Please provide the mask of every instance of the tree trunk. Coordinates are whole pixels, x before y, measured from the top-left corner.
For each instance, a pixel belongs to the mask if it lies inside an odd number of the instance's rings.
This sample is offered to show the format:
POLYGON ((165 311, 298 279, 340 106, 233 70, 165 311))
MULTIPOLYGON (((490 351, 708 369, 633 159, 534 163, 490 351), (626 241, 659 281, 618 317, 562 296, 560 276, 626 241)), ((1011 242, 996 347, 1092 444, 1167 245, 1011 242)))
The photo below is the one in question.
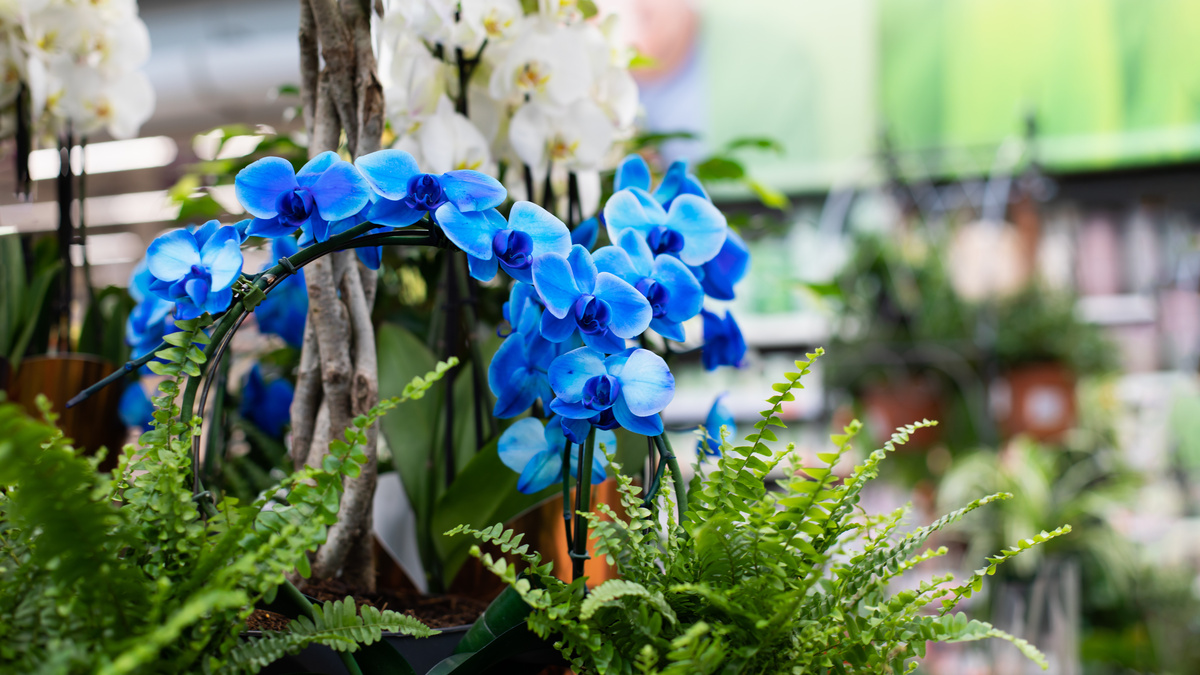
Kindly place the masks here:
MULTIPOLYGON (((361 266, 352 250, 318 258, 304 270, 309 296, 309 310, 291 415, 293 421, 292 456, 294 466, 319 466, 332 440, 342 438, 352 419, 375 405, 378 398, 378 375, 371 312, 376 290, 377 275, 361 266)), ((370 37, 370 4, 357 0, 300 0, 301 95, 311 157, 339 147, 343 136, 353 158, 379 150, 383 125, 383 99, 370 37)), ((326 543, 317 551, 313 564, 314 578, 330 578, 340 573, 347 584, 370 592, 375 589, 371 512, 377 477, 376 430, 372 428, 366 453, 369 458, 359 478, 346 481, 338 522, 329 531, 326 543)))

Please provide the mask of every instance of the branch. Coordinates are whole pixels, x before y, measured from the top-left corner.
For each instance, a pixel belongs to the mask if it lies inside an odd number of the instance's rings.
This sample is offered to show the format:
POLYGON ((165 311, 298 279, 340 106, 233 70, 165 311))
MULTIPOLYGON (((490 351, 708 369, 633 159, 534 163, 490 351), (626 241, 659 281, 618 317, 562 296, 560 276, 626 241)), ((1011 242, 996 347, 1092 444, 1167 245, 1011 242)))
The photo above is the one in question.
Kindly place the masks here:
POLYGON ((319 49, 313 12, 308 0, 301 0, 299 35, 301 83, 300 88, 302 105, 306 131, 310 140, 314 138, 315 125, 317 117, 318 86, 320 67, 319 49))
MULTIPOLYGON (((337 285, 334 275, 334 259, 355 255, 351 252, 342 251, 314 261, 306 270, 306 283, 309 296, 310 318, 315 328, 325 403, 329 408, 330 429, 339 430, 347 428, 351 421, 350 398, 350 374, 352 370, 347 344, 350 331, 348 312, 337 293, 337 285)), ((318 461, 328 450, 328 446, 313 446, 318 452, 318 461)), ((311 449, 309 463, 313 460, 311 449)))
POLYGON ((377 65, 372 43, 370 20, 367 3, 360 0, 342 0, 341 5, 346 24, 352 36, 356 67, 354 83, 357 94, 357 126, 356 143, 351 146, 353 155, 358 156, 377 151, 380 147, 384 123, 384 104, 382 87, 377 75, 377 65))
MULTIPOLYGON (((329 93, 352 151, 357 147, 358 130, 357 115, 357 99, 355 87, 356 64, 355 51, 351 35, 335 0, 308 0, 311 7, 325 64, 323 75, 328 78, 329 93)), ((310 147, 310 155, 323 150, 337 150, 336 146, 314 146, 310 147)))
POLYGON ((320 405, 322 391, 319 356, 317 352, 315 321, 310 310, 307 316, 292 406, 290 411, 292 423, 292 438, 291 449, 294 468, 298 470, 305 465, 312 443, 317 411, 320 405))

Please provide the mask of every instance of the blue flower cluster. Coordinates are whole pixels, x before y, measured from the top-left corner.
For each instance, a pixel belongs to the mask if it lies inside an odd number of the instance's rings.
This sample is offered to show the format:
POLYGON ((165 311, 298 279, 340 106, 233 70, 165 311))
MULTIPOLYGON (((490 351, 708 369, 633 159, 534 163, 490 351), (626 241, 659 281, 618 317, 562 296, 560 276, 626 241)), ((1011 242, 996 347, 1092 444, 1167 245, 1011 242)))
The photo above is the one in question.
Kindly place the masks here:
MULTIPOLYGON (((250 164, 235 177, 236 196, 251 217, 229 228, 212 221, 195 230, 177 230, 160 236, 149 246, 141 303, 130 320, 129 339, 141 350, 151 349, 161 338, 173 305, 175 319, 186 319, 227 310, 244 261, 239 247, 247 237, 272 238, 275 256, 285 256, 358 226, 402 228, 427 218, 468 256, 470 275, 481 281, 493 280, 501 269, 514 281, 504 313, 512 329, 489 367, 489 384, 497 399, 494 415, 505 419, 521 415, 540 400, 552 421, 538 434, 527 421, 509 428, 500 443, 502 459, 521 472, 523 491, 535 491, 562 471, 562 445, 582 443, 593 428, 606 432, 619 426, 646 436, 663 433, 660 413, 674 396, 674 379, 662 356, 631 344, 651 329, 665 339, 684 341, 684 322, 703 316, 705 367, 741 364, 746 344, 730 314, 723 319, 703 309, 705 296, 728 301, 748 267, 749 252, 683 162, 674 163, 652 193, 649 167, 635 154, 623 160, 616 174, 615 191, 600 215, 571 232, 557 217, 531 202, 515 202, 506 218, 497 209, 508 196, 503 186, 491 176, 469 170, 422 174, 412 156, 399 150, 384 150, 347 162, 331 151, 316 156, 297 171, 288 161, 270 156, 250 164), (602 225, 611 243, 592 251, 602 225)), ((258 325, 295 345, 302 340, 306 302, 303 281, 298 275, 274 290, 259 309, 258 325)), ((370 267, 379 267, 379 247, 359 249, 360 258, 370 267)), ((603 478, 603 464, 592 475, 603 478)))
MULTIPOLYGON (((748 268, 749 252, 683 162, 674 163, 652 193, 650 170, 640 157, 632 154, 621 163, 615 179, 615 192, 604 206, 601 219, 587 221, 572 234, 554 217, 532 204, 517 203, 506 225, 501 219, 492 224, 494 257, 515 282, 503 311, 512 329, 490 365, 489 382, 498 402, 493 414, 504 419, 522 414, 540 399, 544 409, 553 414, 543 429, 537 420, 522 420, 503 433, 499 447, 502 460, 521 474, 518 488, 533 493, 561 480, 562 455, 572 443, 581 444, 594 427, 604 433, 619 426, 647 437, 663 433, 660 413, 674 396, 674 378, 664 360, 654 352, 628 344, 651 330, 667 340, 684 341, 684 323, 702 314, 705 296, 727 301, 748 268), (591 251, 602 220, 610 244, 591 251)), ((707 368, 741 364, 746 347, 736 323, 729 314, 713 329, 706 317, 703 361, 707 368)), ((498 264, 471 264, 477 278, 492 279, 498 264)), ((594 483, 604 479, 603 471, 593 471, 594 483)))

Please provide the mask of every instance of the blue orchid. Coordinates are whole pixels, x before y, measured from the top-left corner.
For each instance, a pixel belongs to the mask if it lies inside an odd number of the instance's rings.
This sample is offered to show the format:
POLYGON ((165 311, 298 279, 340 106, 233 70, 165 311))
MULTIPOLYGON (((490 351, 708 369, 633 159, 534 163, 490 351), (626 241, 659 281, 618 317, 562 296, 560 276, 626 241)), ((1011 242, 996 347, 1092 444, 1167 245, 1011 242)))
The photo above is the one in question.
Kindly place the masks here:
POLYGON ((595 216, 586 220, 573 230, 570 233, 572 245, 580 245, 589 250, 593 249, 597 241, 599 228, 599 220, 595 216))
POLYGON ((130 280, 128 289, 131 296, 137 303, 127 318, 125 336, 126 343, 131 346, 132 358, 137 359, 147 354, 159 346, 166 334, 175 332, 172 315, 175 309, 174 304, 165 300, 150 292, 150 284, 155 280, 148 267, 147 260, 143 259, 135 268, 130 280))
POLYGON ((604 206, 603 214, 610 241, 618 242, 623 231, 632 229, 645 238, 654 255, 665 254, 675 255, 688 265, 699 266, 716 256, 724 243, 728 229, 725 218, 717 208, 703 198, 692 194, 679 195, 672 201, 669 210, 665 210, 651 195, 641 188, 633 187, 615 192, 604 206))
POLYGON ((663 429, 659 414, 674 397, 675 380, 664 360, 656 354, 644 349, 633 349, 608 357, 592 348, 584 347, 567 353, 555 359, 548 369, 549 384, 557 397, 550 404, 551 410, 564 418, 574 420, 588 420, 609 409, 617 423, 629 431, 648 436, 660 434, 663 429))
MULTIPOLYGON (((544 424, 536 418, 527 418, 517 421, 502 434, 498 444, 499 456, 506 466, 519 473, 518 490, 525 494, 534 494, 562 481, 563 452, 568 449, 558 417, 552 417, 544 424)), ((592 484, 601 483, 606 478, 608 462, 606 455, 597 448, 593 455, 590 480, 592 484)), ((597 442, 604 445, 611 452, 616 450, 616 438, 612 432, 597 432, 597 442)), ((578 452, 570 452, 570 473, 578 480, 578 452)))
POLYGON ((438 175, 421 173, 411 154, 399 150, 387 149, 359 157, 355 164, 375 192, 374 201, 365 218, 376 224, 403 228, 422 219, 426 213, 431 213, 435 221, 453 243, 471 256, 484 260, 492 258, 498 217, 501 224, 504 220, 493 210, 505 201, 507 192, 497 180, 481 172, 470 170, 457 170, 438 175))
POLYGON ((277 378, 268 383, 263 375, 259 364, 255 364, 248 374, 242 390, 240 410, 242 416, 271 437, 279 439, 283 437, 284 427, 290 423, 290 409, 294 394, 294 386, 285 378, 277 378))
MULTIPOLYGON (((298 347, 302 344, 308 305, 308 296, 304 278, 304 273, 302 269, 280 282, 255 309, 254 313, 260 332, 278 335, 290 346, 298 347)), ((291 256, 298 252, 299 248, 294 238, 289 236, 276 238, 272 242, 272 255, 274 259, 291 256)))
POLYGON ((726 312, 724 319, 708 310, 702 310, 704 342, 702 349, 702 362, 705 368, 711 371, 723 365, 741 367, 747 348, 746 344, 739 327, 730 312, 726 312))
POLYGON ((468 262, 471 276, 481 281, 488 281, 495 277, 498 265, 510 276, 519 282, 532 283, 532 265, 535 258, 551 253, 567 256, 572 248, 571 234, 561 220, 533 202, 521 201, 513 205, 507 222, 495 209, 484 211, 482 220, 477 220, 477 226, 484 232, 490 232, 491 246, 488 257, 479 257, 468 251, 468 262))
MULTIPOLYGON (((712 202, 698 179, 688 171, 687 162, 683 160, 676 160, 671 165, 653 194, 654 199, 665 209, 669 209, 675 198, 683 194, 691 194, 712 202)), ((651 184, 651 175, 648 166, 640 155, 632 154, 625 157, 617 168, 614 181, 614 192, 629 188, 637 188, 649 192, 651 184)))
POLYGON ((636 337, 646 330, 652 318, 652 310, 647 299, 629 283, 610 273, 598 271, 590 253, 582 246, 574 245, 568 257, 551 253, 535 259, 533 265, 533 282, 546 308, 541 317, 540 332, 550 342, 563 342, 578 329, 585 344, 604 353, 614 353, 625 349, 624 339, 636 337))
POLYGON ((649 327, 664 337, 681 342, 686 338, 682 323, 694 317, 702 307, 704 295, 700 284, 686 265, 677 258, 667 255, 654 256, 645 240, 634 230, 625 230, 616 246, 605 246, 593 254, 597 269, 613 274, 633 286, 645 296, 651 307, 652 317, 649 327))
POLYGON ((536 332, 513 332, 504 341, 493 357, 488 369, 488 381, 490 389, 497 399, 493 413, 498 419, 510 418, 525 412, 540 398, 545 405, 554 397, 548 381, 548 368, 555 358, 579 346, 578 340, 570 340, 560 343, 551 343, 536 332))
POLYGON ((318 243, 330 237, 330 224, 356 215, 371 203, 371 187, 353 165, 341 159, 335 152, 327 151, 313 158, 296 173, 289 161, 276 157, 268 157, 256 161, 240 171, 235 179, 235 191, 240 204, 255 218, 246 230, 247 235, 274 238, 291 234, 297 229, 301 229, 318 243))
POLYGON ((710 297, 721 300, 731 300, 735 297, 733 287, 743 279, 748 269, 750 258, 749 250, 744 241, 734 230, 730 229, 725 241, 717 255, 698 269, 693 268, 705 293, 710 297))
MULTIPOLYGON (((509 298, 502 306, 502 313, 510 328, 510 332, 518 332, 529 335, 537 332, 540 325, 540 319, 545 307, 533 284, 517 282, 511 288, 509 298)), ((498 331, 498 336, 505 336, 498 331)))
POLYGON ((126 427, 146 429, 150 427, 153 421, 154 406, 139 382, 132 382, 126 386, 119 401, 118 408, 118 413, 122 422, 126 427))
POLYGON ((732 414, 725 402, 726 394, 721 394, 715 399, 704 424, 704 430, 705 434, 698 444, 697 449, 710 457, 721 457, 722 431, 723 427, 730 439, 737 434, 737 427, 732 414))
POLYGON ((218 221, 212 220, 193 232, 177 230, 161 235, 150 244, 147 251, 147 266, 153 278, 148 289, 160 298, 176 303, 175 315, 177 319, 197 318, 206 312, 215 314, 228 308, 232 301, 232 285, 241 272, 243 260, 238 233, 234 227, 222 227, 218 221))

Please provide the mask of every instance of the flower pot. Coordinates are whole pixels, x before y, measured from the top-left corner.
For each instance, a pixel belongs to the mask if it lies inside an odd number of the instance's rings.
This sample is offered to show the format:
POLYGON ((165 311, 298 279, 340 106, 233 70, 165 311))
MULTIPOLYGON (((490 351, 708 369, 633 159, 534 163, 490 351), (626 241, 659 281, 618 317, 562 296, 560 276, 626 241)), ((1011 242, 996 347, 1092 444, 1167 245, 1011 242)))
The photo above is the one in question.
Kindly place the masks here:
MULTIPOLYGON (((910 377, 899 380, 890 380, 868 385, 861 396, 865 419, 869 430, 879 442, 886 441, 898 427, 922 420, 941 420, 943 411, 940 389, 936 381, 928 378, 910 377)), ((940 427, 935 426, 919 430, 912 436, 909 442, 899 448, 900 452, 927 449, 940 439, 940 427)))
MULTIPOLYGON (((437 663, 450 656, 471 626, 466 625, 441 629, 441 633, 426 639, 397 634, 385 634, 383 640, 403 656, 419 675, 425 674, 437 663)), ((298 654, 281 658, 259 672, 265 675, 290 675, 296 673, 320 673, 328 675, 349 675, 338 654, 332 649, 323 645, 311 645, 298 654)), ((262 636, 260 631, 249 631, 245 635, 251 637, 262 636)))
POLYGON ((1038 363, 1020 367, 1009 372, 1006 377, 1009 393, 1009 404, 1006 413, 1001 416, 1002 429, 1007 437, 1024 434, 1043 441, 1052 441, 1060 439, 1064 433, 1076 424, 1075 377, 1070 369, 1059 363, 1038 363))
POLYGON ((11 365, 6 357, 0 356, 0 392, 4 392, 10 399, 11 397, 9 390, 12 378, 12 372, 11 365))
POLYGON ((108 457, 102 468, 114 468, 118 452, 125 441, 125 428, 120 420, 118 410, 121 393, 120 387, 114 386, 104 388, 82 403, 67 410, 66 403, 82 390, 117 370, 112 364, 95 356, 82 354, 70 354, 57 356, 37 356, 24 358, 11 383, 11 397, 34 416, 40 416, 36 404, 37 394, 44 394, 49 400, 55 413, 60 415, 57 425, 76 446, 94 454, 101 446, 108 449, 108 457))

